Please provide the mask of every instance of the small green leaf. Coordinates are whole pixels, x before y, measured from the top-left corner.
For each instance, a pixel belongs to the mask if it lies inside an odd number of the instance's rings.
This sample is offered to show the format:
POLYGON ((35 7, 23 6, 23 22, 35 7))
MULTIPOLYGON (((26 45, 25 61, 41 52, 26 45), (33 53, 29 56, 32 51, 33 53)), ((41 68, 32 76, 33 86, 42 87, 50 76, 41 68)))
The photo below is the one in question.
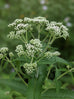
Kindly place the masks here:
POLYGON ((64 59, 59 57, 58 57, 56 57, 56 62, 61 63, 67 65, 71 64, 64 59))

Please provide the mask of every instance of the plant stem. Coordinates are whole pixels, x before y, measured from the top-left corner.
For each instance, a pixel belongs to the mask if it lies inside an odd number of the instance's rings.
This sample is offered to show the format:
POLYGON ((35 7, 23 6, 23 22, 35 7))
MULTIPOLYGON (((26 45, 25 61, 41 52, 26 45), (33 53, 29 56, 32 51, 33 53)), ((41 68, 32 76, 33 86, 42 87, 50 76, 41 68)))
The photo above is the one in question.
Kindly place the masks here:
POLYGON ((38 27, 38 39, 40 39, 40 24, 38 27))
POLYGON ((33 37, 34 40, 35 38, 34 36, 33 33, 30 32, 32 37, 33 37))
POLYGON ((44 43, 45 41, 48 37, 49 34, 47 35, 46 36, 43 40, 44 43))
POLYGON ((57 79, 58 80, 68 73, 74 70, 74 68, 71 69, 64 73, 60 75, 57 79))
POLYGON ((28 85, 21 76, 18 72, 14 65, 8 58, 7 56, 6 58, 7 60, 12 66, 18 75, 24 83, 27 87, 28 85))
POLYGON ((50 37, 47 45, 43 52, 41 53, 39 57, 41 57, 45 52, 47 50, 50 44, 51 45, 53 43, 54 39, 54 36, 52 40, 51 41, 52 36, 52 34, 50 37))
POLYGON ((26 32, 26 42, 28 42, 27 31, 26 32))

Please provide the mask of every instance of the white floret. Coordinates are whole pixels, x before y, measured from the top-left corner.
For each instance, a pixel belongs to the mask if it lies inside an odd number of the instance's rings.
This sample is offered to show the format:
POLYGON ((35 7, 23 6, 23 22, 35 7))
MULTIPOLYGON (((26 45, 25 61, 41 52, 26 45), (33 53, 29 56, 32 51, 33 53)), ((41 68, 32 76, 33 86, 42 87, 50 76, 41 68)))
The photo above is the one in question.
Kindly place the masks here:
POLYGON ((8 38, 13 39, 15 38, 15 31, 11 31, 7 36, 8 38))
POLYGON ((14 56, 13 52, 10 52, 9 55, 10 58, 14 56))
POLYGON ((18 56, 20 57, 20 56, 25 54, 24 50, 22 45, 18 45, 17 47, 16 45, 16 50, 14 51, 16 51, 18 56))
POLYGON ((2 47, 1 49, 0 47, 0 52, 4 54, 4 53, 8 52, 8 48, 6 47, 2 47))
POLYGON ((42 45, 40 40, 38 39, 33 39, 29 41, 31 42, 25 45, 26 47, 26 51, 28 55, 29 56, 34 57, 35 54, 38 53, 42 52, 42 45))
POLYGON ((45 53, 45 57, 50 58, 54 56, 59 56, 60 54, 61 53, 57 51, 53 52, 48 51, 45 53))
POLYGON ((68 32, 68 28, 61 23, 57 22, 59 23, 55 22, 50 22, 52 23, 47 24, 47 26, 46 30, 50 32, 48 33, 53 33, 51 34, 55 35, 56 39, 58 37, 59 38, 63 37, 65 39, 69 36, 68 32))
POLYGON ((36 70, 37 66, 37 65, 36 61, 35 63, 26 63, 22 66, 24 67, 27 74, 31 74, 32 73, 36 70))

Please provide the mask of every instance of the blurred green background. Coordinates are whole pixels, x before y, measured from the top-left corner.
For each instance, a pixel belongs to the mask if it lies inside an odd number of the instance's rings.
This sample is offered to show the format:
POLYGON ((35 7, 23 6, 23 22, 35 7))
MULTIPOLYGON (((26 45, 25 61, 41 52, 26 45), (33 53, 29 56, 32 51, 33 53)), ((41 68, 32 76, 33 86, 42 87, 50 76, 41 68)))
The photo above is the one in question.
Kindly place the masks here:
POLYGON ((70 61, 73 61, 74 51, 74 28, 73 30, 74 26, 74 0, 0 0, 0 47, 4 46, 8 46, 11 50, 15 49, 15 44, 16 46, 19 42, 15 40, 14 39, 14 43, 13 40, 9 40, 6 36, 9 32, 8 24, 12 22, 17 18, 32 17, 42 16, 47 18, 49 21, 53 21, 62 22, 69 28, 69 32, 70 36, 66 41, 64 39, 56 40, 56 42, 52 45, 57 48, 57 47, 60 49, 58 49, 62 54, 61 56, 66 59, 70 61))

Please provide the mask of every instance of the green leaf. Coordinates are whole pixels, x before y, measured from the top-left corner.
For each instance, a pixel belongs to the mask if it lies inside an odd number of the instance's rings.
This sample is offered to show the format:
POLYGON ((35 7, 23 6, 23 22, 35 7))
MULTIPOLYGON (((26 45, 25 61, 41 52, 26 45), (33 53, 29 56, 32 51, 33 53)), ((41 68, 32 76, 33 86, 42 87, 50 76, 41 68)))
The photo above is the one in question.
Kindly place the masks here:
POLYGON ((59 57, 58 57, 56 57, 56 62, 61 63, 67 65, 71 64, 64 59, 59 57))
POLYGON ((8 63, 8 62, 7 60, 3 66, 3 70, 4 69, 7 67, 8 63))
POLYGON ((25 99, 27 98, 20 96, 22 97, 17 97, 14 99, 25 99))
POLYGON ((59 92, 55 92, 57 91, 53 89, 54 90, 48 90, 42 94, 42 99, 74 99, 74 91, 66 90, 60 90, 59 92))
POLYGON ((0 79, 0 84, 2 85, 9 86, 11 89, 16 91, 19 92, 25 96, 25 91, 26 93, 27 86, 26 86, 22 83, 20 79, 12 79, 14 80, 6 79, 0 79))
POLYGON ((42 86, 42 82, 41 79, 32 79, 34 78, 30 79, 28 86, 27 95, 27 99, 42 99, 40 98, 41 96, 42 86))
POLYGON ((11 94, 10 96, 9 91, 1 90, 0 88, 0 99, 12 99, 11 94))
POLYGON ((58 93, 61 87, 61 83, 60 80, 57 80, 57 76, 58 78, 60 74, 60 72, 58 68, 56 68, 55 78, 54 82, 55 80, 56 90, 58 93))
POLYGON ((39 64, 54 64, 56 61, 55 57, 54 57, 50 58, 51 59, 46 58, 40 61, 39 64))
POLYGON ((74 85, 74 79, 71 79, 73 78, 69 76, 67 75, 63 77, 59 80, 62 81, 65 83, 69 83, 70 85, 74 85))
POLYGON ((39 64, 48 64, 61 63, 67 65, 69 65, 69 61, 68 63, 65 59, 58 57, 53 57, 49 59, 48 58, 46 59, 41 60, 39 64))

